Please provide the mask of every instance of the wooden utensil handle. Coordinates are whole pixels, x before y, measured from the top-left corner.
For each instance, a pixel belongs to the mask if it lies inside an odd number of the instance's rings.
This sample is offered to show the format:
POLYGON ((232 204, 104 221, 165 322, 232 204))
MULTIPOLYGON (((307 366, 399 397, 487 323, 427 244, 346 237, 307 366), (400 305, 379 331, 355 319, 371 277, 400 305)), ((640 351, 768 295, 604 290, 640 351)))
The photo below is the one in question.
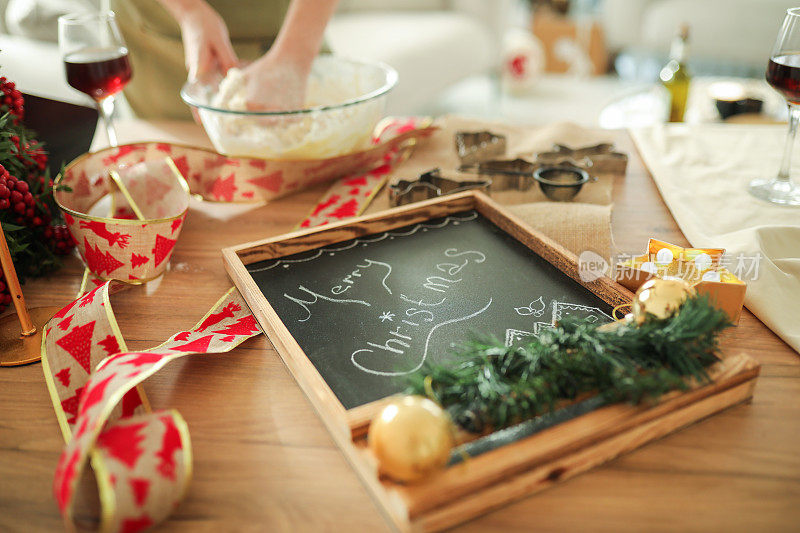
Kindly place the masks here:
POLYGON ((16 272, 14 267, 4 231, 0 227, 0 264, 13 301, 15 306, 22 330, 22 335, 28 336, 36 333, 36 328, 31 319, 25 304, 24 298, 16 272))

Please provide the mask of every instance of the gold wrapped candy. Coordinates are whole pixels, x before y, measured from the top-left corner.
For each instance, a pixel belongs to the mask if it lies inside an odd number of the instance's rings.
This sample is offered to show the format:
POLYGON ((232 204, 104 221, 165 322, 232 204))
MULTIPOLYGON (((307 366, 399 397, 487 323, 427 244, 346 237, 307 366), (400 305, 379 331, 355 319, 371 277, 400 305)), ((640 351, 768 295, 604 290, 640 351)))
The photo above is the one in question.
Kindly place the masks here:
POLYGON ((654 279, 671 280, 680 280, 687 283, 696 292, 709 295, 718 307, 727 312, 734 325, 738 321, 744 301, 746 285, 733 274, 720 265, 725 249, 716 249, 684 248, 670 243, 650 238, 647 253, 617 264, 615 271, 616 281, 635 292, 647 282, 654 279))

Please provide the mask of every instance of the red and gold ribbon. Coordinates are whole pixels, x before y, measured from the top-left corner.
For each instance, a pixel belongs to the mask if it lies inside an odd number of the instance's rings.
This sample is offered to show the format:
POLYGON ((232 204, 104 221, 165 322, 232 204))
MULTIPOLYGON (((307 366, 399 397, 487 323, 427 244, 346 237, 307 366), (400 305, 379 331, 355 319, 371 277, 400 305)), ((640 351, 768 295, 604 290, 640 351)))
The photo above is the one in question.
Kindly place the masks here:
MULTIPOLYGON (((190 192, 209 200, 260 202, 274 199, 309 185, 344 175, 335 186, 359 188, 357 213, 378 189, 376 180, 385 179, 389 167, 403 155, 401 148, 431 131, 428 120, 398 119, 385 124, 370 150, 322 161, 272 161, 226 157, 202 149, 162 143, 136 143, 85 155, 67 166, 60 183, 70 186, 56 194, 79 251, 97 286, 59 311, 45 327, 42 345, 43 370, 60 427, 66 443, 54 477, 54 494, 68 528, 74 530, 73 509, 77 483, 89 463, 97 480, 101 505, 100 530, 127 533, 143 530, 164 520, 186 492, 191 475, 191 449, 187 425, 176 410, 152 411, 139 384, 172 360, 186 355, 227 352, 261 331, 238 291, 232 287, 194 327, 175 334, 158 347, 129 353, 112 310, 110 296, 121 288, 157 277, 164 272, 188 210, 190 192), (374 178, 360 185, 362 176, 374 178)), ((320 224, 329 213, 324 207, 305 226, 320 224)))
POLYGON ((148 281, 164 273, 188 209, 190 192, 210 201, 261 203, 276 199, 314 184, 340 178, 336 186, 348 187, 347 194, 338 196, 302 224, 308 228, 334 217, 354 216, 368 202, 385 179, 389 168, 419 138, 430 134, 433 129, 430 120, 412 118, 384 120, 374 140, 374 146, 364 151, 323 160, 271 160, 226 157, 204 149, 163 143, 135 143, 84 155, 68 165, 58 183, 55 199, 64 214, 70 232, 77 242, 77 248, 88 270, 99 280, 117 279, 137 283, 148 281), (345 195, 352 200, 338 202, 345 195), (109 205, 101 205, 107 198, 109 205))
POLYGON ((163 344, 145 351, 128 352, 116 322, 109 298, 114 281, 109 281, 87 293, 60 311, 46 327, 42 353, 43 369, 62 433, 67 444, 58 464, 54 481, 55 497, 69 529, 74 528, 72 509, 76 487, 87 462, 91 461, 100 494, 102 531, 138 531, 162 521, 172 510, 186 491, 191 475, 191 450, 188 430, 182 417, 174 410, 153 412, 138 385, 172 360, 191 354, 228 352, 245 340, 260 333, 260 329, 237 290, 230 289, 206 316, 191 329, 177 333, 163 344))

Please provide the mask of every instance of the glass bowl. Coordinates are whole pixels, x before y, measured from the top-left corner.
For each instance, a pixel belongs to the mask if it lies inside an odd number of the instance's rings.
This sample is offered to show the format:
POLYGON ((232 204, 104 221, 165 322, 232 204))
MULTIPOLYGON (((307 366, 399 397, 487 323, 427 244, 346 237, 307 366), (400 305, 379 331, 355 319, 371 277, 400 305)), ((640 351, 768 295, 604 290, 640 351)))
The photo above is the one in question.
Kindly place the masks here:
POLYGON ((321 55, 314 62, 308 84, 307 100, 311 105, 307 108, 288 111, 254 111, 226 109, 213 104, 222 80, 222 75, 200 81, 187 82, 181 90, 181 97, 187 104, 198 111, 203 126, 216 150, 225 155, 275 159, 323 159, 355 152, 369 147, 374 127, 383 116, 387 95, 397 82, 397 72, 386 64, 361 62, 330 55, 321 55))

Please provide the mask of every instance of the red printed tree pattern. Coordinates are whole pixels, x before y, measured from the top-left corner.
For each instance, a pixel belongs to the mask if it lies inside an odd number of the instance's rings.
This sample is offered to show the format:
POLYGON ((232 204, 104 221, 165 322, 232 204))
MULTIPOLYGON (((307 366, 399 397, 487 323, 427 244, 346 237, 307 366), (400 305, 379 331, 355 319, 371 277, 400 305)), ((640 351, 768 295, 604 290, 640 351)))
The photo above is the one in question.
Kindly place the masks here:
POLYGON ((87 373, 91 373, 90 363, 91 345, 91 341, 95 325, 95 320, 84 325, 76 327, 66 335, 55 343, 62 348, 74 358, 84 369, 87 373))
POLYGON ((107 251, 104 253, 97 247, 92 247, 84 237, 84 244, 85 250, 84 257, 88 268, 94 273, 101 274, 105 272, 109 274, 125 264, 118 260, 107 251))
POLYGON ((156 266, 160 265, 170 254, 177 241, 173 239, 169 239, 159 234, 156 237, 156 242, 152 252, 154 255, 156 266))

